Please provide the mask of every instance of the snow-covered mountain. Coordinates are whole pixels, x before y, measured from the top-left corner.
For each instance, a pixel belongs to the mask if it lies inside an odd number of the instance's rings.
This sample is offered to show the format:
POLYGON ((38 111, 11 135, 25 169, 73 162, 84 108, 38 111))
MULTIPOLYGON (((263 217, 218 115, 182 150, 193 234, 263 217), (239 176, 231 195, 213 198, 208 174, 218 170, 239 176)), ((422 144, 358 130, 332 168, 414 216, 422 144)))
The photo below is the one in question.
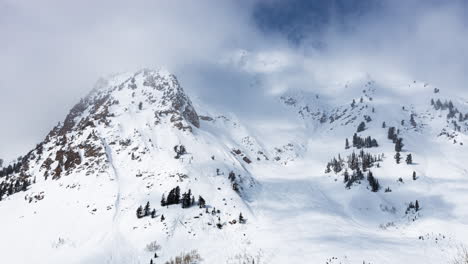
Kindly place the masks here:
POLYGON ((447 263, 463 243, 468 243, 468 151, 468 101, 444 94, 444 90, 418 81, 395 84, 382 83, 369 77, 344 84, 340 96, 332 97, 313 90, 290 90, 278 96, 271 120, 249 122, 231 113, 219 113, 205 102, 192 103, 175 76, 163 70, 143 70, 135 73, 120 74, 99 81, 89 95, 79 102, 70 112, 34 149, 15 163, 1 170, 0 187, 0 246, 2 259, 8 263, 162 263, 191 252, 194 259, 199 255, 204 263, 447 263), (395 93, 407 89, 418 93, 395 93), (397 163, 396 152, 401 160, 397 163))

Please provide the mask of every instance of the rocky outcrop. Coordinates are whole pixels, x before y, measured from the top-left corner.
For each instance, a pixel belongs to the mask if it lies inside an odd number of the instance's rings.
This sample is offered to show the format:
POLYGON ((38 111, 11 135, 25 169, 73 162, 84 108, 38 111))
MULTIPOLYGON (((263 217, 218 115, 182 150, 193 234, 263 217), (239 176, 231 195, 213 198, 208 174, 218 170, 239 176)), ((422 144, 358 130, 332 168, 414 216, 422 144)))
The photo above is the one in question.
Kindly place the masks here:
POLYGON ((194 127, 199 129, 200 125, 199 117, 190 100, 174 75, 161 70, 143 70, 133 73, 116 75, 106 79, 100 79, 91 92, 71 109, 64 121, 53 128, 48 134, 45 139, 23 158, 21 170, 17 174, 12 176, 25 179, 36 177, 59 179, 74 172, 84 171, 88 175, 105 170, 107 158, 104 143, 106 137, 113 134, 104 132, 119 126, 120 119, 114 118, 118 115, 146 115, 151 112, 155 120, 152 125, 169 125, 176 129, 192 132, 194 127))

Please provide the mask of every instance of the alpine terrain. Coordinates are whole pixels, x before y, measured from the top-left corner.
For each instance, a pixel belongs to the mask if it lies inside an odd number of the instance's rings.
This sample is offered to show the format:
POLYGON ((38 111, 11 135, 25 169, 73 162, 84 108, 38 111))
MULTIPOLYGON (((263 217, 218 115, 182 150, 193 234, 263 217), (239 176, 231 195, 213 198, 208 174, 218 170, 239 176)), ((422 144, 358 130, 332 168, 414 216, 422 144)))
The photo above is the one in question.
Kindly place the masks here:
POLYGON ((406 80, 392 82, 364 77, 340 84, 340 96, 334 97, 310 87, 285 91, 274 96, 269 119, 254 120, 216 109, 210 102, 189 96, 190 83, 180 83, 176 76, 162 69, 119 74, 98 81, 94 89, 71 109, 68 115, 30 152, 0 168, 0 263, 114 263, 118 264, 179 263, 316 263, 327 264, 350 263, 449 263, 468 240, 468 98, 460 98, 424 81, 406 80))

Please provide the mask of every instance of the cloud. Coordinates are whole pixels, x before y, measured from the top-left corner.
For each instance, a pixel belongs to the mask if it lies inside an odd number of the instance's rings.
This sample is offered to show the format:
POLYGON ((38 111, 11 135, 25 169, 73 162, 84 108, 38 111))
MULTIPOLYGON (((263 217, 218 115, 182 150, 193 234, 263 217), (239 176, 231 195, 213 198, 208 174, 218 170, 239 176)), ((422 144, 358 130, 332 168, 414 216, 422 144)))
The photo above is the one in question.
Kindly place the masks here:
POLYGON ((260 75, 263 83, 269 86, 274 93, 293 88, 307 89, 332 95, 344 87, 344 83, 369 76, 385 84, 396 92, 408 94, 421 92, 416 90, 399 89, 392 84, 410 82, 414 80, 427 82, 444 90, 447 94, 468 96, 468 76, 466 72, 468 68, 468 5, 466 1, 381 1, 377 2, 363 1, 355 7, 348 5, 346 1, 335 0, 328 5, 321 1, 311 4, 306 1, 294 1, 287 3, 280 1, 270 1, 262 4, 275 15, 270 18, 261 15, 261 24, 277 18, 284 23, 280 25, 273 24, 273 29, 287 37, 293 36, 293 45, 277 47, 274 51, 268 50, 257 51, 257 54, 248 54, 238 65, 246 71, 260 75), (264 55, 269 58, 270 66, 261 68, 261 64, 268 61, 260 58, 264 55), (267 72, 273 65, 275 70, 271 72, 267 72), (298 27, 300 37, 298 42, 298 27))
MULTIPOLYGON (((327 71, 331 73, 335 72, 335 78, 354 72, 367 73, 374 77, 382 80, 395 78, 397 76, 411 80, 416 80, 428 82, 448 91, 467 95, 466 85, 468 77, 465 73, 468 68, 468 38, 467 9, 465 1, 409 1, 405 3, 397 1, 384 1, 385 4, 378 9, 364 15, 350 19, 345 31, 340 24, 329 24, 321 38, 324 47, 320 53, 316 53, 316 61, 323 65, 333 66, 334 70, 327 71)), ((304 46, 315 41, 314 36, 310 35, 308 40, 304 41, 304 46)))
POLYGON ((0 116, 8 128, 0 130, 0 157, 11 158, 23 154, 43 138, 52 126, 63 119, 68 110, 91 89, 98 77, 112 73, 164 66, 176 74, 187 91, 227 111, 237 111, 251 117, 254 111, 261 119, 271 114, 270 103, 279 94, 290 89, 306 89, 333 95, 348 81, 369 75, 382 81, 400 79, 427 81, 453 93, 466 95, 468 53, 467 8, 465 1, 377 1, 321 1, 293 0, 294 3, 275 0, 261 1, 228 1, 206 0, 201 1, 139 0, 133 1, 113 0, 96 1, 26 0, 0 0, 0 30, 2 37, 0 44, 0 97, 0 116))
POLYGON ((24 153, 42 139, 53 125, 62 120, 69 109, 90 90, 97 79, 102 76, 117 72, 134 71, 143 68, 165 67, 174 72, 182 71, 192 65, 205 65, 215 63, 224 52, 238 46, 254 48, 260 36, 250 18, 250 4, 246 2, 208 0, 204 1, 153 1, 147 0, 127 1, 119 0, 93 1, 89 0, 79 1, 44 0, 39 1, 19 0, 0 0, 0 30, 2 37, 0 44, 0 96, 4 99, 0 105, 0 111, 3 122, 9 124, 9 129, 3 129, 0 133, 0 156, 12 157, 24 153))

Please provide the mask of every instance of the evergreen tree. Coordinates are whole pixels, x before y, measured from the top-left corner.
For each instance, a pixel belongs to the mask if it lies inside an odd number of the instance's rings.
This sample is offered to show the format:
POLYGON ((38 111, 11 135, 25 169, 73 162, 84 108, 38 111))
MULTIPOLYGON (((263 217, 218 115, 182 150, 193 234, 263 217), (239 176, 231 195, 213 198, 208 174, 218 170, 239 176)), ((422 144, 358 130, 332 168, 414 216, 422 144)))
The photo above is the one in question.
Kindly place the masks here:
POLYGON ((204 201, 203 197, 199 196, 198 201, 199 208, 205 208, 206 204, 205 199, 204 201))
POLYGON ((384 121, 382 124, 382 128, 386 128, 386 123, 384 121))
POLYGON ((357 130, 358 133, 364 131, 366 129, 365 122, 362 122, 358 125, 357 130))
POLYGON ((228 179, 232 182, 234 182, 236 179, 235 173, 232 171, 229 173, 228 179))
POLYGON ((418 211, 420 210, 418 209, 420 209, 418 200, 416 200, 415 205, 415 210, 418 211))
POLYGON ((166 203, 165 196, 163 193, 161 201, 161 205, 162 207, 166 206, 166 203))
POLYGON ((395 155, 395 159, 397 164, 399 164, 401 159, 401 156, 399 152, 398 151, 395 155))
POLYGON ((239 188, 239 184, 237 182, 233 182, 235 183, 232 183, 232 188, 234 191, 239 192, 240 191, 239 188))
POLYGON ((143 104, 141 101, 138 106, 139 110, 142 110, 143 106, 143 104))
POLYGON ((150 209, 151 211, 149 200, 145 206, 144 211, 144 216, 149 216, 150 214, 150 209))
POLYGON ((176 156, 173 158, 178 159, 183 155, 187 153, 185 147, 186 146, 180 145, 176 145, 174 148, 175 153, 176 151, 176 156))
POLYGON ((412 176, 413 180, 416 180, 417 179, 416 174, 415 170, 414 172, 413 170, 413 175, 412 176))
POLYGON ((156 216, 156 209, 153 209, 151 212, 151 218, 155 218, 156 216))
POLYGON ((162 223, 165 219, 164 215, 162 213, 161 217, 161 221, 162 223))
POLYGON ((346 138, 345 143, 345 149, 349 149, 350 148, 348 138, 346 138))
POLYGON ((387 134, 388 139, 393 140, 391 141, 396 141, 397 135, 395 133, 395 127, 389 127, 388 132, 388 136, 387 134))
POLYGON ((153 259, 151 259, 150 262, 150 264, 154 264, 153 259))
POLYGON ((344 175, 344 181, 345 183, 349 181, 349 175, 348 170, 345 170, 344 175))
POLYGON ((191 206, 192 198, 191 191, 189 188, 188 192, 184 193, 183 192, 182 199, 182 208, 189 208, 191 206))
POLYGON ((136 214, 138 219, 139 218, 142 218, 143 216, 143 209, 141 205, 137 208, 136 214))
POLYGON ((178 186, 176 186, 175 191, 175 198, 174 196, 175 200, 175 202, 177 205, 180 201, 180 187, 178 186))
POLYGON ((404 145, 402 142, 403 140, 402 138, 398 138, 396 141, 395 146, 395 150, 396 152, 400 152, 402 149, 404 145))
POLYGON ((408 154, 406 158, 406 163, 408 164, 412 164, 412 155, 410 154, 408 154))
POLYGON ((414 114, 411 114, 410 117, 410 122, 413 127, 416 127, 417 124, 414 118, 414 114))
POLYGON ((239 218, 239 223, 244 224, 245 223, 245 219, 242 214, 243 213, 240 213, 239 218))

